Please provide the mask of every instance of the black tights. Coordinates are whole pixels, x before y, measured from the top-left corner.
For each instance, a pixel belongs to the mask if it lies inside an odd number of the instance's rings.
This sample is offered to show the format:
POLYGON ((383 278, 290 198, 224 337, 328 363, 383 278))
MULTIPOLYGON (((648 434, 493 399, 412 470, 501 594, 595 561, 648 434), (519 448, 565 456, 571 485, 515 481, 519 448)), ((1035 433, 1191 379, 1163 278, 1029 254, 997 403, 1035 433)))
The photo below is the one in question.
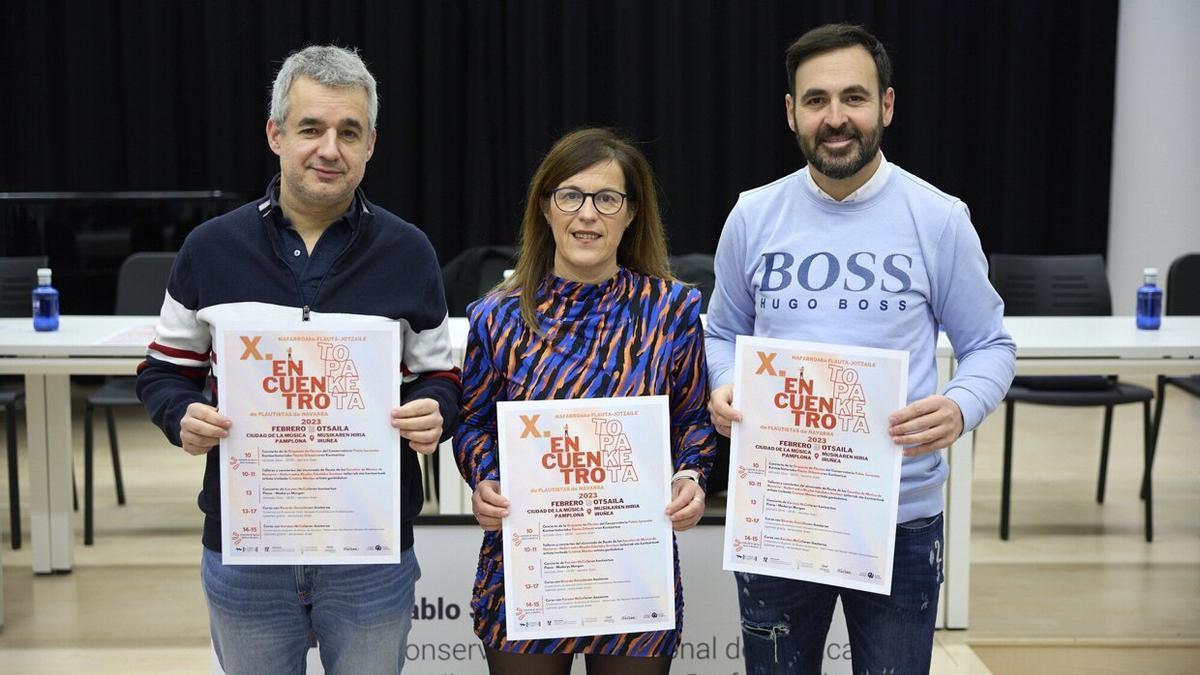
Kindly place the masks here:
MULTIPOLYGON (((485 647, 489 671, 490 675, 569 675, 572 666, 573 654, 525 654, 504 652, 485 647)), ((585 656, 588 675, 668 675, 672 660, 669 656, 651 657, 615 656, 589 654, 585 656)))

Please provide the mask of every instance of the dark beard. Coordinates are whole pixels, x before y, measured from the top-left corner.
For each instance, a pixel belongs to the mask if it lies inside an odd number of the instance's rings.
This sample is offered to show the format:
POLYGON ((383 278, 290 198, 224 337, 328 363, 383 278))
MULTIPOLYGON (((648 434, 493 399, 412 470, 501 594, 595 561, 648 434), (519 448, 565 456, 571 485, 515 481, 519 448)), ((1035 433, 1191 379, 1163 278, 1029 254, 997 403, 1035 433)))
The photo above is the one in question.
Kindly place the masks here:
POLYGON ((798 131, 796 136, 799 147, 811 168, 830 178, 840 180, 854 175, 870 163, 875 157, 879 150, 884 129, 881 115, 875 127, 865 136, 848 122, 839 129, 821 127, 810 146, 798 131), (823 155, 820 150, 820 144, 831 136, 847 136, 858 143, 851 146, 846 154, 835 156, 823 155))

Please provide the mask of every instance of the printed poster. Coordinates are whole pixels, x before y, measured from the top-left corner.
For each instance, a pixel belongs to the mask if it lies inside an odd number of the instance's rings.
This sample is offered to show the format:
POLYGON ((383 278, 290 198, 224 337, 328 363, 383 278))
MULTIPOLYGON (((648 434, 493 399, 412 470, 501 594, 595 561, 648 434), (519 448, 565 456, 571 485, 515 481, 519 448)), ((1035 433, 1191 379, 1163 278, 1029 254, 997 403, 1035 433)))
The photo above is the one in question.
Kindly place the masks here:
POLYGON ((900 351, 738 336, 736 348, 734 407, 743 414, 743 422, 733 424, 724 550, 724 569, 789 578, 885 594, 890 594, 902 451, 890 438, 888 416, 906 405, 908 354, 900 351))
POLYGON ((270 324, 235 324, 220 330, 216 348, 220 411, 233 420, 229 436, 220 442, 223 557, 224 564, 379 564, 400 562, 400 435, 390 424, 390 409, 399 406, 401 377, 399 328, 395 322, 330 328, 307 323, 293 327, 270 324))
POLYGON ((508 640, 521 640, 664 630, 676 626, 672 526, 664 511, 670 499, 671 463, 668 398, 664 396, 551 401, 502 402, 497 405, 502 493, 510 500, 509 516, 503 520, 504 572, 508 640))

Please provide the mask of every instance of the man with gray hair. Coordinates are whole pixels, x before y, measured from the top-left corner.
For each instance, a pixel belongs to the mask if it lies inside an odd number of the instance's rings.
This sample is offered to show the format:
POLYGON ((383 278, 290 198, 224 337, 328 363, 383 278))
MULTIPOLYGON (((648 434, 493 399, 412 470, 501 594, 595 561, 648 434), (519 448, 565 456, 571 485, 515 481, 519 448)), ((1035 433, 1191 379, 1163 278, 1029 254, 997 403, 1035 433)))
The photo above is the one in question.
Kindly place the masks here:
POLYGON ((211 634, 219 660, 226 673, 302 673, 311 636, 316 636, 326 673, 399 673, 403 665, 419 569, 413 550, 412 522, 424 502, 417 453, 431 454, 457 422, 460 382, 451 358, 446 307, 438 262, 428 239, 417 228, 367 200, 359 187, 376 142, 376 81, 355 52, 332 46, 310 46, 287 57, 276 77, 266 129, 268 145, 279 158, 280 170, 261 198, 199 226, 188 237, 175 260, 155 337, 139 370, 137 390, 152 419, 172 442, 190 455, 207 457, 204 481, 198 501, 205 518, 201 575, 209 610, 211 634), (242 320, 332 320, 343 322, 384 318, 400 323, 403 372, 402 405, 390 411, 391 424, 401 435, 402 552, 400 564, 303 566, 222 564, 219 440, 227 436, 232 422, 209 403, 204 390, 213 362, 216 331, 222 324, 242 320))

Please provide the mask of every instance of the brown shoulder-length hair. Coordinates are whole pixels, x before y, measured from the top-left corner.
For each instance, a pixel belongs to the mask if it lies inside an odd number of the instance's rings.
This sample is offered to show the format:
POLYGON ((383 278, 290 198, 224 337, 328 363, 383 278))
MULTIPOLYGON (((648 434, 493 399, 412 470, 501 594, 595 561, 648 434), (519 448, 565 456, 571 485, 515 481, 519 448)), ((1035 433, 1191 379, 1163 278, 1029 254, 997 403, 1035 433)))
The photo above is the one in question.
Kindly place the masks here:
POLYGON ((621 168, 625 179, 626 209, 634 209, 634 216, 619 245, 617 257, 619 265, 647 275, 673 280, 668 258, 666 237, 660 215, 655 180, 649 162, 633 144, 610 130, 601 128, 585 128, 568 133, 556 142, 541 162, 530 183, 519 238, 519 253, 513 274, 497 287, 502 292, 519 292, 521 317, 532 330, 539 330, 535 317, 537 291, 546 275, 552 271, 555 254, 555 242, 544 212, 550 192, 567 179, 598 163, 614 160, 621 168))

